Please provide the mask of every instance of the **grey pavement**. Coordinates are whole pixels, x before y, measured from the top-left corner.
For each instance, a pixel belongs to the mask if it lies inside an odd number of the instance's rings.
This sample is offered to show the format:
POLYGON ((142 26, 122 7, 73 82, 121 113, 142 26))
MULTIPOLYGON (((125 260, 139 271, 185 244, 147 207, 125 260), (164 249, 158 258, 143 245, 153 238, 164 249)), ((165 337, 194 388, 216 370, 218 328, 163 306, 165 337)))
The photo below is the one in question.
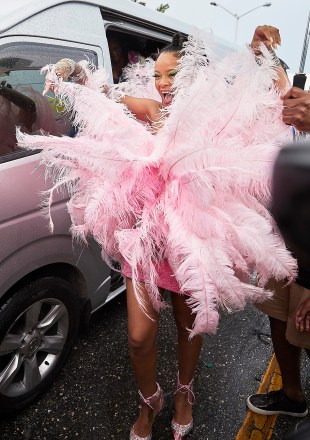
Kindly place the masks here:
MULTIPOLYGON (((80 335, 67 363, 54 384, 42 398, 30 407, 15 416, 0 422, 0 440, 74 440, 128 440, 130 428, 139 410, 138 396, 127 349, 126 306, 124 295, 113 301, 92 316, 90 331, 85 335, 80 335)), ((204 337, 203 351, 198 366, 195 384, 196 400, 194 408, 194 432, 187 438, 191 440, 234 440, 247 414, 245 402, 246 397, 257 390, 272 355, 272 349, 269 332, 268 319, 249 305, 245 311, 222 317, 217 335, 204 337)), ((170 424, 173 407, 172 393, 174 388, 177 373, 176 356, 176 333, 170 308, 162 312, 160 325, 158 379, 166 394, 166 405, 154 424, 153 440, 164 440, 171 439, 170 424)), ((299 420, 286 417, 279 417, 272 439, 284 439, 286 433, 292 429, 299 420)), ((306 363, 304 371, 306 389, 310 390, 306 363)))

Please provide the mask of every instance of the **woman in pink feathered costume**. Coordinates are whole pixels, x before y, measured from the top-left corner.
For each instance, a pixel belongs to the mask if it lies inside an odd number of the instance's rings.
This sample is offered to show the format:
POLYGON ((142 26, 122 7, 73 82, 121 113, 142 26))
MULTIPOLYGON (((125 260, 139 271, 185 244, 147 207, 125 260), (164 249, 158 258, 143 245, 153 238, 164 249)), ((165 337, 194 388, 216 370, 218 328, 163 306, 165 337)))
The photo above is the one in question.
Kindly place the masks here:
MULTIPOLYGON (((172 423, 173 439, 182 439, 192 430, 193 378, 202 343, 201 332, 216 332, 220 306, 230 310, 243 308, 247 300, 264 300, 268 295, 264 287, 269 278, 292 279, 295 275, 296 263, 285 247, 268 211, 270 181, 272 166, 278 148, 290 138, 290 130, 281 120, 280 89, 286 85, 285 75, 270 50, 281 42, 278 30, 268 25, 256 29, 252 43, 257 59, 249 47, 241 53, 232 53, 222 60, 217 59, 203 38, 190 37, 182 49, 179 35, 160 54, 155 65, 155 92, 144 67, 128 74, 128 82, 113 88, 106 94, 98 94, 98 72, 90 73, 82 80, 83 86, 62 81, 51 76, 50 84, 57 87, 57 93, 74 113, 79 132, 76 139, 19 135, 20 145, 32 149, 42 148, 42 161, 56 172, 53 190, 63 185, 68 187, 71 197, 68 207, 72 219, 74 235, 84 238, 91 233, 102 247, 105 261, 119 260, 126 280, 128 311, 129 350, 142 404, 141 412, 130 433, 130 440, 150 440, 154 419, 163 406, 163 393, 156 380, 156 340, 160 308, 164 306, 161 289, 170 290, 173 310, 178 332, 178 360, 179 374, 175 396, 175 409, 172 423), (254 269, 257 274, 258 286, 249 283, 254 269)), ((66 61, 50 70, 49 74, 64 78, 66 61)), ((81 65, 71 64, 68 73, 81 79, 81 65)))

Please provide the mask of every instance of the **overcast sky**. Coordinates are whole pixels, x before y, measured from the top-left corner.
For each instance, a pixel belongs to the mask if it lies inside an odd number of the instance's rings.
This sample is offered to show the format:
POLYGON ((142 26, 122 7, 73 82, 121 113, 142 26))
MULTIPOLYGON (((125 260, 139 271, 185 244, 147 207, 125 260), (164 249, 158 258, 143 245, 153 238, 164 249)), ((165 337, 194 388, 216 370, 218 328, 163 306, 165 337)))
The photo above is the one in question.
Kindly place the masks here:
MULTIPOLYGON (((272 5, 269 7, 261 7, 240 18, 238 29, 238 43, 241 44, 251 41, 254 30, 256 26, 265 24, 272 25, 280 29, 282 40, 282 45, 277 52, 278 56, 284 60, 288 65, 292 73, 298 72, 300 63, 301 56, 310 6, 310 0, 271 0, 272 5)), ((155 9, 162 3, 169 3, 170 7, 165 13, 186 22, 205 29, 212 29, 213 33, 229 41, 234 41, 235 33, 236 19, 231 15, 220 7, 211 6, 209 0, 144 0, 149 8, 155 9)), ((235 14, 240 15, 267 2, 256 0, 220 0, 218 3, 235 14)), ((310 47, 309 47, 305 70, 306 72, 310 73, 310 47)))

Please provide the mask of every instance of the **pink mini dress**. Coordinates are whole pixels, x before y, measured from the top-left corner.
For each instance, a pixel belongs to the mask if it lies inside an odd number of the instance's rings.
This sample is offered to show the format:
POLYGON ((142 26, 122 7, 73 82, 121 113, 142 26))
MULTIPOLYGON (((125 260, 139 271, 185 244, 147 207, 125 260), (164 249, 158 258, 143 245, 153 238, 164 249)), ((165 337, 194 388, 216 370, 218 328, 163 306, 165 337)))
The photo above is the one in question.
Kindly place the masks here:
MULTIPOLYGON (((158 279, 157 284, 158 287, 172 292, 179 293, 180 291, 180 287, 167 260, 164 260, 159 266, 157 271, 160 276, 158 279)), ((128 278, 132 278, 132 268, 127 261, 123 260, 122 265, 122 272, 123 276, 128 278)), ((144 282, 144 278, 142 272, 143 271, 139 271, 138 276, 138 281, 144 282)))

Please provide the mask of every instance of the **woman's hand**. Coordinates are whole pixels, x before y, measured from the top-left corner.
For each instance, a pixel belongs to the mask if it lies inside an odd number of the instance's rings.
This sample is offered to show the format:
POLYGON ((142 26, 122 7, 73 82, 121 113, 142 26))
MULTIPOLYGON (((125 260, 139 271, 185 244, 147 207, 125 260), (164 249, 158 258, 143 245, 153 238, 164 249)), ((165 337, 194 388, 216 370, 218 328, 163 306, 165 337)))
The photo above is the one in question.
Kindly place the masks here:
POLYGON ((304 301, 298 306, 295 317, 295 324, 297 329, 301 331, 310 331, 310 298, 308 298, 308 299, 304 301))
POLYGON ((75 82, 80 84, 84 84, 86 79, 86 75, 85 71, 81 65, 73 60, 68 58, 65 58, 58 61, 55 65, 46 67, 44 71, 47 71, 44 90, 42 91, 44 96, 50 89, 54 94, 57 89, 57 83, 62 80, 66 81, 70 78, 75 82))
POLYGON ((81 65, 79 69, 78 70, 78 65, 74 60, 67 58, 65 58, 60 60, 54 65, 54 70, 57 76, 65 81, 68 80, 69 76, 73 76, 78 73, 77 70, 81 71, 81 65))
POLYGON ((109 93, 110 89, 110 88, 107 84, 103 84, 105 85, 101 86, 101 92, 107 95, 109 93))
POLYGON ((45 80, 44 88, 42 94, 44 97, 48 92, 50 89, 54 94, 57 88, 57 87, 54 81, 50 76, 49 78, 49 74, 47 74, 45 80))
POLYGON ((262 26, 259 26, 256 28, 252 39, 251 46, 254 51, 255 55, 260 55, 261 53, 259 49, 260 45, 263 44, 269 49, 277 49, 278 45, 281 45, 281 38, 280 33, 278 29, 272 26, 266 25, 262 26))

